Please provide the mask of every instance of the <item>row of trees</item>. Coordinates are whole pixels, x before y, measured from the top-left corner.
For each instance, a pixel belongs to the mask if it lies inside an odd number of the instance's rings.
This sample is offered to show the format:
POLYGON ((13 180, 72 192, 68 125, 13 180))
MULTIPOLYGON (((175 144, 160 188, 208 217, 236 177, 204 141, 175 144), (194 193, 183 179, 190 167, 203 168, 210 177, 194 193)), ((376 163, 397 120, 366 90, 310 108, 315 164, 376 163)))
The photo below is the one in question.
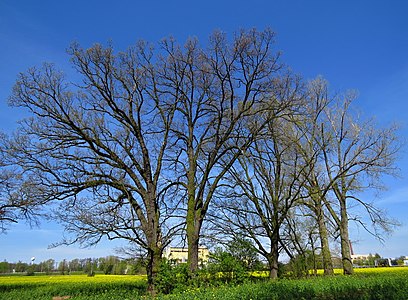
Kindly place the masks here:
POLYGON ((15 273, 13 272, 21 273, 34 274, 34 272, 39 272, 48 274, 52 273, 69 274, 72 272, 83 272, 88 274, 92 274, 95 272, 102 272, 105 274, 136 274, 143 273, 142 267, 145 263, 141 260, 129 259, 121 259, 115 256, 108 256, 108 257, 65 260, 58 262, 52 259, 45 260, 39 263, 25 263, 20 261, 16 263, 10 263, 6 261, 0 262, 0 273, 15 273))
POLYGON ((370 227, 361 214, 353 215, 349 208, 355 206, 360 206, 371 223, 374 235, 381 238, 383 232, 389 232, 397 222, 389 218, 369 200, 360 198, 361 192, 371 188, 381 188, 380 177, 385 174, 395 175, 396 168, 393 164, 399 148, 395 127, 381 129, 377 128, 373 120, 363 120, 357 113, 352 111, 353 94, 330 96, 326 82, 320 78, 308 83, 302 97, 304 101, 304 110, 300 109, 288 118, 280 118, 268 123, 268 127, 228 171, 226 189, 215 202, 214 227, 221 233, 237 233, 254 240, 259 252, 270 263, 271 277, 276 278, 279 252, 282 250, 293 259, 293 254, 302 254, 306 249, 320 250, 323 258, 325 274, 333 274, 332 257, 330 250, 330 238, 340 240, 342 261, 345 274, 353 274, 349 234, 349 220, 354 220, 366 229, 370 227))
POLYGON ((331 95, 326 82, 320 78, 307 82, 280 63, 279 54, 274 48, 274 34, 271 30, 238 32, 231 41, 222 33, 214 32, 205 48, 192 38, 182 46, 169 37, 156 47, 143 41, 123 52, 115 53, 112 46, 104 47, 97 45, 85 50, 75 43, 68 50, 73 65, 79 76, 76 82, 69 81, 52 65, 46 64, 41 68, 34 68, 19 76, 9 101, 12 106, 26 108, 31 116, 21 121, 17 132, 2 139, 2 174, 9 174, 3 185, 0 218, 3 223, 17 218, 15 206, 28 216, 39 212, 35 207, 53 203, 60 203, 52 216, 64 225, 68 236, 61 243, 91 245, 98 243, 102 237, 127 240, 131 246, 145 249, 148 258, 147 271, 150 290, 154 291, 154 283, 164 248, 172 242, 187 240, 189 273, 194 274, 198 268, 198 247, 202 236, 223 240, 238 234, 253 241, 255 250, 268 261, 271 279, 277 277, 279 253, 283 251, 291 257, 303 252, 310 246, 321 251, 325 262, 325 274, 332 274, 330 238, 340 239, 344 273, 353 273, 350 256, 348 223, 352 219, 369 228, 361 215, 353 216, 349 208, 352 203, 364 208, 374 229, 389 229, 393 222, 369 201, 358 197, 360 191, 378 187, 382 174, 395 174, 394 162, 399 148, 395 127, 380 129, 374 121, 362 118, 351 108, 355 95, 350 93, 331 95))

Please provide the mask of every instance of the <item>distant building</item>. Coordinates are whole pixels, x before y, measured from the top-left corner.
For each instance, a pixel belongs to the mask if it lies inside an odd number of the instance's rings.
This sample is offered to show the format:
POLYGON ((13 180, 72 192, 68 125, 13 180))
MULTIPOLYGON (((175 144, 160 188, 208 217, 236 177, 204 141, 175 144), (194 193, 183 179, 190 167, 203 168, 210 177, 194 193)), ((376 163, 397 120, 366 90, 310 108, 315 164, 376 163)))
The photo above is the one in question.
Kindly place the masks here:
MULTIPOLYGON (((188 259, 188 249, 186 248, 174 247, 169 247, 167 248, 166 248, 163 255, 166 259, 175 263, 175 264, 186 263, 188 259)), ((205 247, 203 246, 198 248, 198 255, 199 263, 204 264, 208 263, 209 254, 209 250, 205 247)))
POLYGON ((408 266, 408 259, 404 259, 403 261, 403 265, 406 266, 408 266))
POLYGON ((352 260, 361 260, 365 261, 370 259, 371 257, 372 259, 372 255, 370 254, 352 254, 351 257, 352 260))
POLYGON ((372 254, 352 254, 351 257, 352 262, 355 267, 364 267, 377 266, 378 262, 377 261, 379 256, 377 255, 373 256, 372 254))

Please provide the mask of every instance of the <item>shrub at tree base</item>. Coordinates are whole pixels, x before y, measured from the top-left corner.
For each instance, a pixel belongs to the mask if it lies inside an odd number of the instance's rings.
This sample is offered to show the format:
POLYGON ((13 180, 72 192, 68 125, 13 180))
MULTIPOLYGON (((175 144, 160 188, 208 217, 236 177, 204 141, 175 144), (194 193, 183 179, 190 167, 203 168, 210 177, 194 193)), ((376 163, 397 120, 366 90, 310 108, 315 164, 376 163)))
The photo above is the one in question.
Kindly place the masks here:
POLYGON ((244 264, 232 255, 230 253, 217 249, 210 257, 208 265, 200 269, 192 277, 187 264, 181 264, 173 266, 171 261, 162 261, 159 272, 156 279, 156 288, 159 293, 164 294, 176 293, 191 288, 202 288, 228 285, 233 286, 247 282, 250 278, 250 272, 245 268, 244 264))

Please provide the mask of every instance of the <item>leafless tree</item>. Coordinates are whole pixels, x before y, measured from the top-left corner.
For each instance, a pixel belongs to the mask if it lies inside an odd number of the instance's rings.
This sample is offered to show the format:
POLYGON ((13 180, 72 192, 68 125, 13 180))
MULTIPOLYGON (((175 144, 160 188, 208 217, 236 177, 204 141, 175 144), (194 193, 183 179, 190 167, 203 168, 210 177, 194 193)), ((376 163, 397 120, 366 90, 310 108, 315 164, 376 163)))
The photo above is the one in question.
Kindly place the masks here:
POLYGON ((226 36, 218 31, 210 37, 208 49, 202 50, 194 39, 186 44, 183 51, 174 51, 173 43, 167 42, 166 48, 174 60, 174 72, 180 84, 180 101, 176 114, 178 125, 173 133, 177 139, 177 154, 174 161, 175 170, 180 174, 179 181, 185 198, 186 232, 188 248, 188 257, 190 271, 194 273, 198 266, 198 248, 202 226, 214 195, 226 173, 251 143, 266 123, 265 118, 260 121, 255 116, 268 115, 265 111, 273 107, 276 115, 285 110, 289 102, 286 93, 290 90, 285 88, 287 76, 283 76, 282 67, 278 62, 279 54, 273 51, 274 33, 269 30, 261 32, 251 30, 239 32, 230 43, 226 36))
POLYGON ((387 174, 396 175, 397 168, 395 163, 401 144, 396 135, 397 126, 381 128, 372 120, 364 120, 357 113, 353 112, 351 104, 355 97, 355 93, 350 93, 336 98, 335 105, 325 110, 327 122, 321 124, 320 133, 321 145, 325 175, 328 182, 324 191, 326 196, 322 198, 333 219, 339 228, 344 274, 353 274, 353 269, 351 258, 348 223, 353 217, 349 209, 350 205, 358 205, 364 208, 371 221, 371 225, 364 223, 360 214, 354 219, 367 229, 373 228, 372 234, 382 239, 381 232, 388 232, 397 223, 388 217, 386 213, 375 206, 373 202, 360 197, 359 192, 374 188, 375 189, 381 188, 381 177, 387 174), (336 198, 335 202, 328 200, 336 198))
MULTIPOLYGON (((288 120, 282 117, 269 120, 267 126, 253 143, 229 170, 228 177, 224 183, 225 187, 215 204, 213 220, 216 229, 224 235, 241 234, 253 241, 259 254, 265 258, 269 266, 271 279, 277 278, 278 272, 278 262, 282 237, 282 228, 290 216, 291 211, 301 200, 304 181, 303 173, 308 164, 303 159, 297 146, 297 141, 301 132, 297 130, 291 120, 288 120)), ((298 90, 298 83, 296 83, 294 88, 298 90)))
POLYGON ((27 108, 31 116, 21 122, 18 133, 6 142, 6 147, 15 164, 24 170, 26 180, 36 187, 31 192, 44 201, 63 200, 58 216, 65 226, 69 235, 62 243, 78 242, 85 245, 95 244, 103 237, 110 239, 123 239, 143 247, 148 253, 148 275, 149 289, 154 291, 154 279, 157 272, 163 249, 170 241, 178 226, 173 227, 167 222, 171 206, 166 197, 169 185, 163 174, 164 160, 170 141, 170 131, 175 113, 179 87, 169 80, 171 58, 156 55, 152 47, 143 41, 123 52, 115 54, 112 46, 104 47, 96 45, 88 49, 83 49, 74 43, 69 50, 72 63, 83 82, 71 83, 52 65, 46 64, 40 69, 34 68, 19 76, 10 99, 10 105, 27 108))
POLYGON ((305 109, 305 113, 297 117, 297 128, 303 133, 298 141, 299 150, 305 161, 308 161, 308 165, 304 170, 304 176, 305 180, 304 185, 305 190, 308 196, 304 198, 303 205, 308 208, 316 222, 317 229, 319 234, 321 255, 322 255, 324 275, 333 275, 333 267, 329 243, 329 232, 326 224, 327 218, 325 215, 324 199, 330 187, 322 165, 322 158, 323 156, 321 144, 321 127, 325 120, 325 110, 330 106, 330 100, 327 83, 324 79, 319 77, 309 82, 306 94, 305 109))

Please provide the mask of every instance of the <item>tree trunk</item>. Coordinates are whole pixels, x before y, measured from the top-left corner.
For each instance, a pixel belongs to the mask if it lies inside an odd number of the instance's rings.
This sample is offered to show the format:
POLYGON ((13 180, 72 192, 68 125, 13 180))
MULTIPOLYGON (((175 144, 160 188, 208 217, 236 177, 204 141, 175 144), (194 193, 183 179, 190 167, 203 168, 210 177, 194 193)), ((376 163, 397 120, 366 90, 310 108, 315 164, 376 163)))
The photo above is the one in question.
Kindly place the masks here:
MULTIPOLYGON (((157 292, 156 287, 156 280, 159 270, 162 257, 163 247, 162 240, 162 236, 161 229, 159 225, 159 211, 155 201, 151 200, 147 210, 147 215, 151 217, 148 220, 148 226, 146 229, 146 236, 148 244, 148 262, 147 266, 148 288, 148 292, 153 296, 155 296, 157 292)), ((155 195, 152 191, 153 197, 152 195, 151 199, 156 199, 155 195)))
POLYGON ((197 207, 198 199, 196 193, 196 179, 197 163, 196 158, 194 154, 193 139, 193 126, 189 124, 190 137, 188 145, 188 149, 189 169, 187 173, 187 191, 188 195, 187 204, 186 226, 186 230, 188 249, 188 265, 190 276, 194 276, 194 275, 198 269, 198 251, 200 231, 201 226, 199 225, 200 220, 201 208, 197 207))
POLYGON ((198 251, 199 249, 199 242, 201 223, 200 219, 196 218, 195 219, 193 214, 192 216, 187 216, 188 219, 187 224, 187 233, 188 255, 188 264, 191 277, 197 272, 199 263, 198 251))
POLYGON ((319 233, 321 248, 321 252, 323 263, 324 275, 333 275, 334 273, 333 268, 333 264, 331 259, 331 255, 328 238, 328 233, 325 221, 322 202, 323 200, 318 186, 314 186, 314 188, 312 188, 311 197, 313 201, 314 206, 312 207, 316 217, 319 233))
POLYGON ((354 272, 351 257, 349 236, 348 227, 348 219, 347 212, 346 203, 344 199, 343 198, 341 202, 340 200, 340 213, 341 217, 340 224, 341 248, 342 261, 343 267, 343 273, 346 275, 352 275, 354 272))
POLYGON ((148 293, 153 296, 157 295, 156 283, 157 273, 158 275, 161 259, 162 253, 162 249, 159 247, 153 247, 153 249, 149 249, 148 252, 148 263, 146 268, 147 272, 148 286, 148 293))
POLYGON ((278 272, 279 264, 278 266, 279 252, 279 234, 276 229, 272 236, 271 243, 271 249, 270 254, 267 259, 268 259, 268 262, 270 271, 269 278, 273 280, 278 278, 278 272))
POLYGON ((311 242, 311 247, 313 262, 313 275, 316 276, 317 276, 317 270, 316 253, 315 242, 312 234, 310 234, 309 238, 310 244, 311 242))
POLYGON ((272 255, 270 260, 268 260, 270 272, 269 277, 272 280, 274 280, 278 278, 278 258, 273 255, 272 255))
POLYGON ((315 206, 316 211, 318 226, 319 233, 321 245, 321 252, 323 263, 324 275, 332 275, 334 274, 332 261, 331 258, 331 254, 329 246, 328 237, 328 233, 324 218, 324 215, 321 203, 318 199, 318 201, 316 207, 315 206))
POLYGON ((187 240, 188 238, 188 258, 189 270, 192 276, 193 275, 194 275, 198 269, 198 256, 199 238, 195 235, 197 234, 190 234, 192 235, 188 235, 187 240))

